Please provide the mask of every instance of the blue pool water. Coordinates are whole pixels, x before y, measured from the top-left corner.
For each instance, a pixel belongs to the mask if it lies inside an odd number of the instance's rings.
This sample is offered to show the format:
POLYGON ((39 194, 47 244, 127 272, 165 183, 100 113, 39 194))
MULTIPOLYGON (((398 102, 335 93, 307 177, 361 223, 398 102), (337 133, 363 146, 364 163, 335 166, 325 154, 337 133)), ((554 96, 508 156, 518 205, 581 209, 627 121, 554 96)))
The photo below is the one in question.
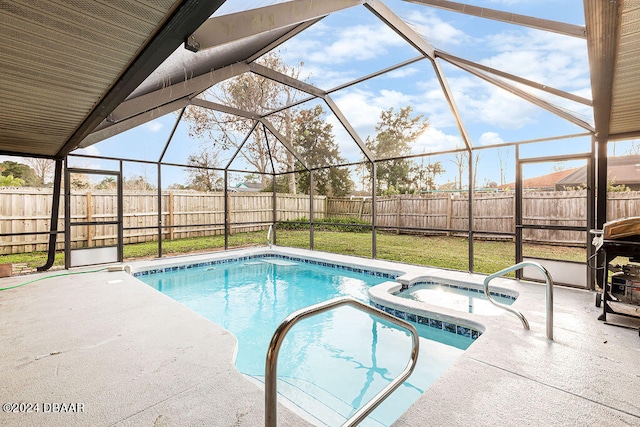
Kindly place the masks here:
MULTIPOLYGON (((253 259, 140 276, 140 279, 233 333, 238 338, 237 369, 263 382, 266 350, 273 333, 282 320, 293 311, 338 296, 350 296, 368 302, 367 289, 390 278, 271 257, 253 259)), ((301 321, 288 334, 280 351, 278 367, 278 392, 321 425, 339 425, 401 372, 409 358, 411 343, 408 333, 390 324, 349 307, 341 308, 301 321)), ((453 362, 473 341, 469 338, 422 325, 416 324, 421 337, 419 362, 412 376, 361 425, 387 426, 397 419, 453 362)))

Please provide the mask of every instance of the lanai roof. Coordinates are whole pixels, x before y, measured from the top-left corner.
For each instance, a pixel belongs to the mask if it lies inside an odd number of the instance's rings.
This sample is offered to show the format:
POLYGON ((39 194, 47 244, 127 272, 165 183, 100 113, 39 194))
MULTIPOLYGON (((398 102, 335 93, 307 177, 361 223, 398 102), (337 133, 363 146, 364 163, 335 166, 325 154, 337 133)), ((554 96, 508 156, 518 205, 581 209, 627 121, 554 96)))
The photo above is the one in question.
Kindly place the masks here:
MULTIPOLYGON (((80 146, 86 146, 158 116, 192 103, 222 109, 194 97, 217 82, 245 71, 250 71, 292 86, 312 96, 330 99, 330 90, 321 90, 278 74, 252 61, 335 11, 348 7, 365 7, 393 29, 433 64, 455 115, 455 103, 439 63, 446 61, 485 80, 502 87, 594 133, 601 140, 640 136, 640 54, 640 41, 636 29, 640 20, 640 5, 633 1, 584 0, 585 27, 515 14, 445 0, 413 0, 417 4, 550 31, 574 37, 587 37, 593 102, 593 122, 595 126, 544 100, 518 90, 516 83, 589 105, 591 101, 551 88, 543 82, 534 82, 440 51, 416 32, 381 1, 295 0, 209 18, 224 1, 202 2, 195 0, 80 2, 14 0, 0 10, 0 67, 2 74, 0 81, 0 154, 30 155, 59 158, 80 146)), ((464 123, 460 122, 458 127, 465 142, 464 123)), ((230 111, 256 118, 252 112, 230 111)))

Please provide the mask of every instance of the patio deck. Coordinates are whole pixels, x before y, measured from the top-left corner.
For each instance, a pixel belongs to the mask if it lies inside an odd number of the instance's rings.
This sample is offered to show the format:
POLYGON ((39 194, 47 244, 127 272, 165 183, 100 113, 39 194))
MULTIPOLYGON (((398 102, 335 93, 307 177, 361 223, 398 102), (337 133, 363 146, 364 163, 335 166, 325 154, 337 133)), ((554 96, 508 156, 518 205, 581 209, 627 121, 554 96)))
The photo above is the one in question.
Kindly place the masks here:
MULTIPOLYGON (((263 426, 264 392, 238 372, 232 364, 237 342, 231 334, 124 272, 100 272, 57 277, 0 292, 0 345, 4 351, 0 363, 0 403, 14 402, 39 403, 38 413, 0 413, 0 425, 182 425, 263 426), (46 403, 82 404, 82 412, 43 411, 46 403)), ((640 389, 640 339, 637 331, 614 327, 598 321, 593 292, 555 288, 555 341, 547 341, 544 332, 544 286, 529 283, 516 303, 530 321, 532 331, 524 331, 518 319, 508 313, 486 321, 487 330, 423 396, 395 423, 399 426, 456 425, 640 425, 640 407, 635 391, 640 389)), ((304 420, 282 406, 279 410, 280 425, 307 425, 304 420)), ((0 279, 0 287, 12 286, 37 277, 33 275, 0 279)), ((390 267, 388 262, 356 259, 360 264, 390 267)))

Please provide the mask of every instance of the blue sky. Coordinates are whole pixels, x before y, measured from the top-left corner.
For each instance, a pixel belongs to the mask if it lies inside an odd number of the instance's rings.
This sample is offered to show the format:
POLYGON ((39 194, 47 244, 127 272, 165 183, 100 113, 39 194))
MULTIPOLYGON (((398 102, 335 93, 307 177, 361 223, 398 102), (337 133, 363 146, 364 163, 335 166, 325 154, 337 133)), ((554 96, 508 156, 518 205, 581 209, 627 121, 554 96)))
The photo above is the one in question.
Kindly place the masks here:
MULTIPOLYGON (((588 60, 585 40, 473 17, 406 2, 387 0, 385 4, 439 50, 591 99, 588 60)), ((336 12, 287 42, 279 50, 288 65, 303 61, 302 76, 306 81, 323 89, 329 89, 359 77, 417 56, 417 52, 363 6, 336 12)), ((437 152, 464 146, 459 131, 429 61, 423 60, 398 70, 334 93, 332 97, 362 138, 372 135, 381 111, 392 107, 398 109, 408 105, 428 119, 430 127, 411 148, 414 154, 437 152)), ((582 133, 583 129, 446 63, 441 63, 467 131, 474 146, 479 146, 582 133)), ((170 114, 82 151, 86 153, 157 161, 175 121, 175 114, 170 114)), ((470 4, 580 25, 585 25, 581 0, 467 0, 470 4)), ((506 183, 515 180, 513 148, 480 150, 477 177, 478 182, 500 182, 499 154, 506 162, 506 183)), ((590 138, 584 137, 522 147, 520 156, 527 157, 580 153, 590 150, 590 138)), ((180 125, 165 161, 181 163, 204 142, 189 138, 186 126, 180 125)), ((360 160, 362 155, 334 116, 328 113, 327 120, 332 125, 343 156, 350 161, 360 160)), ((590 107, 527 90, 557 104, 588 122, 593 123, 590 107)), ((454 179, 458 172, 451 155, 431 156, 428 161, 441 161, 447 172, 436 181, 441 184, 454 179)), ((274 1, 228 1, 217 14, 231 13, 241 8, 265 6, 274 1)), ((164 174, 163 186, 175 182, 184 183, 185 177, 178 167, 164 174)), ((88 167, 101 167, 100 162, 82 158, 76 165, 88 167)), ((549 173, 553 164, 540 165, 540 174, 549 173)), ((155 175, 155 167, 146 166, 144 175, 155 175)), ((128 165, 129 174, 143 175, 132 165, 128 165)), ((618 148, 618 156, 624 152, 624 148, 618 148)))

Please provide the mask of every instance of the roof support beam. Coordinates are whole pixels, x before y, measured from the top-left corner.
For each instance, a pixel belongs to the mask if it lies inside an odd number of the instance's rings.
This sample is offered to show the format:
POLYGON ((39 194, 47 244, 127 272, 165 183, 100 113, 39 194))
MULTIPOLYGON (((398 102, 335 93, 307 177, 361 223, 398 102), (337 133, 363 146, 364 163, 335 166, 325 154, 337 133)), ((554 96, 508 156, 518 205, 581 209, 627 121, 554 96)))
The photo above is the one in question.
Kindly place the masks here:
POLYGON ((96 130, 103 128, 108 125, 108 122, 117 123, 149 110, 156 108, 162 105, 180 98, 194 96, 223 81, 249 71, 248 65, 244 63, 236 63, 189 79, 185 81, 172 84, 162 89, 125 101, 108 116, 108 121, 100 125, 96 130))
POLYGON ((472 145, 468 134, 461 119, 452 93, 445 76, 435 56, 435 49, 417 33, 382 3, 378 0, 370 0, 365 6, 421 53, 430 59, 433 65, 435 72, 456 122, 464 142, 468 150, 472 150, 472 145))
POLYGON ((260 115, 232 107, 220 104, 210 101, 196 98, 191 100, 192 105, 213 110, 249 119, 256 120, 260 120, 261 116, 260 115))
POLYGON ((315 19, 307 21, 301 23, 281 37, 271 43, 254 54, 246 60, 247 63, 251 63, 263 55, 279 46, 288 40, 310 27, 325 17, 320 17, 315 19))
POLYGON ((484 18, 528 27, 540 30, 548 31, 568 36, 582 38, 586 37, 586 27, 538 18, 492 9, 446 0, 405 0, 410 2, 438 8, 446 10, 484 18))
POLYGON ((131 93, 191 34, 210 16, 220 7, 224 0, 203 1, 195 0, 183 0, 166 22, 132 61, 130 66, 124 71, 118 81, 109 89, 68 139, 55 156, 61 158, 79 146, 83 139, 88 135, 131 93))
POLYGON ((324 96, 324 100, 333 113, 358 146, 365 156, 370 162, 374 162, 375 158, 371 152, 364 143, 360 137, 355 130, 329 95, 324 96))
POLYGON ((84 148, 111 137, 170 113, 185 107, 189 104, 189 98, 183 98, 138 115, 92 133, 84 139, 78 147, 80 148, 84 148))
POLYGON ((472 145, 471 140, 467 132, 458 110, 454 97, 443 70, 438 59, 434 59, 432 62, 434 70, 444 94, 445 97, 449 105, 464 143, 468 151, 472 151, 472 145))
POLYGON ((282 143, 285 147, 308 172, 309 169, 306 163, 302 157, 298 152, 282 134, 265 118, 261 118, 260 121, 273 135, 277 139, 282 143))
POLYGON ((597 140, 606 142, 609 138, 610 128, 610 119, 612 108, 614 69, 616 64, 617 50, 619 36, 618 29, 619 10, 620 6, 618 1, 584 0, 584 8, 588 31, 587 37, 588 55, 589 59, 596 134, 597 140))
POLYGON ((364 4, 367 9, 368 9, 406 41, 422 54, 432 59, 435 59, 434 48, 385 5, 380 0, 371 0, 364 4))
MULTIPOLYGON (((425 60, 424 56, 421 55, 413 58, 372 73, 335 87, 326 91, 325 94, 330 94, 373 78, 420 61, 425 60)), ((263 117, 267 117, 287 109, 301 104, 316 98, 315 96, 310 96, 305 98, 288 104, 284 106, 266 113, 263 117)))
POLYGON ((544 109, 576 125, 591 132, 594 131, 593 127, 588 123, 568 113, 554 105, 525 92, 518 88, 495 78, 464 64, 456 63, 458 64, 451 63, 454 65, 486 81, 507 91, 544 109))
POLYGON ((200 50, 209 48, 272 30, 323 17, 333 12, 362 4, 363 0, 298 0, 294 2, 285 2, 241 12, 210 18, 205 21, 189 38, 190 42, 198 44, 200 50))
POLYGON ((308 93, 317 97, 323 97, 326 93, 318 88, 294 78, 256 63, 249 64, 250 71, 265 78, 278 82, 295 89, 308 93))
POLYGON ((514 75, 471 61, 440 51, 436 50, 436 56, 441 58, 450 63, 456 65, 459 63, 464 64, 489 73, 526 85, 535 89, 539 90, 576 102, 589 106, 592 106, 592 101, 588 99, 545 85, 514 75))
POLYGON ((246 135, 242 142, 237 148, 233 155, 228 162, 224 169, 225 171, 229 169, 232 163, 233 163, 237 156, 239 154, 249 138, 254 131, 257 126, 260 122, 259 121, 255 121, 252 126, 250 130, 246 135))

